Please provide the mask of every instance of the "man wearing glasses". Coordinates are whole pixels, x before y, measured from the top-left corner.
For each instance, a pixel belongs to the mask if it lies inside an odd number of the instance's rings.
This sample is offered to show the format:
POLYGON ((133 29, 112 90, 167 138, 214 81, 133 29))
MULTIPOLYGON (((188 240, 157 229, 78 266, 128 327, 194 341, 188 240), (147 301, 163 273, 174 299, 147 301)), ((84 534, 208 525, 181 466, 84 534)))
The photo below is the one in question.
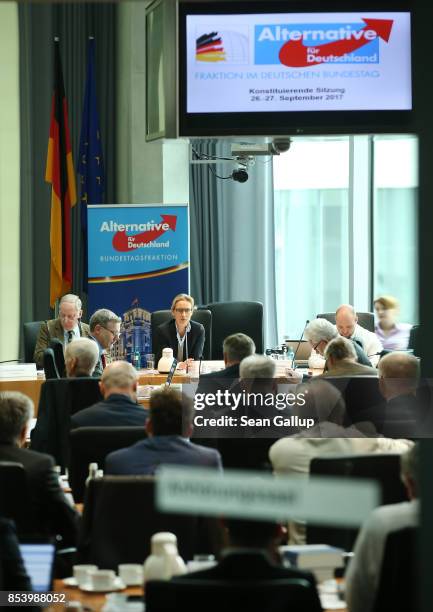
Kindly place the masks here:
POLYGON ((107 309, 98 309, 91 317, 89 323, 90 330, 89 337, 97 343, 99 351, 99 358, 92 376, 98 377, 101 376, 103 371, 109 360, 107 353, 114 343, 119 339, 120 331, 121 318, 111 311, 107 309))
POLYGON ((192 313, 194 309, 194 299, 190 296, 186 294, 179 294, 173 300, 171 310, 173 319, 158 326, 155 331, 153 341, 153 347, 157 364, 162 354, 162 349, 168 347, 173 349, 173 356, 181 365, 181 369, 186 367, 190 361, 201 359, 205 340, 205 328, 199 323, 191 320, 192 313))
POLYGON ((81 323, 82 309, 82 302, 78 296, 71 294, 67 294, 62 297, 60 301, 58 318, 50 320, 44 321, 41 325, 35 347, 34 356, 34 360, 38 368, 43 368, 43 357, 45 349, 49 348, 50 344, 53 339, 59 339, 65 346, 75 339, 82 337, 88 337, 90 332, 88 324, 81 323))

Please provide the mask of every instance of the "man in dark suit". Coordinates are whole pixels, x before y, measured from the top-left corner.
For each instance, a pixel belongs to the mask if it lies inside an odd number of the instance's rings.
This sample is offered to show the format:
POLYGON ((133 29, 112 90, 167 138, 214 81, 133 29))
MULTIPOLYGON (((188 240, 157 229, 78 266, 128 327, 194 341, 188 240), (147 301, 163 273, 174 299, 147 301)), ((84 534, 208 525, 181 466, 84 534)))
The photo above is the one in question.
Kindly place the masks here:
POLYGON ((172 348, 174 357, 180 363, 180 369, 185 368, 190 361, 201 359, 205 340, 205 328, 199 323, 191 320, 191 316, 194 309, 194 299, 190 296, 186 294, 179 294, 173 300, 171 310, 173 319, 158 326, 154 332, 153 343, 153 350, 157 364, 161 357, 163 348, 172 348))
POLYGON ((122 361, 115 361, 106 367, 99 383, 101 392, 104 400, 77 412, 71 418, 71 428, 93 426, 144 426, 147 418, 146 412, 142 406, 137 403, 137 394, 138 374, 129 362, 122 361))
POLYGON ((225 367, 223 370, 200 375, 197 393, 214 393, 219 389, 223 390, 229 388, 239 380, 239 364, 245 358, 255 353, 255 345, 252 339, 248 336, 242 333, 237 333, 226 337, 223 343, 223 355, 225 367))
POLYGON ((45 349, 49 348, 50 342, 54 339, 58 339, 65 346, 74 339, 76 338, 89 336, 89 325, 80 322, 82 314, 81 301, 78 296, 71 294, 67 294, 61 298, 59 306, 59 316, 55 319, 44 321, 41 325, 35 347, 34 356, 34 360, 38 368, 43 368, 43 356, 45 349))
POLYGON ((98 309, 91 317, 89 323, 90 330, 89 337, 96 342, 99 353, 99 358, 93 372, 93 377, 100 377, 105 367, 110 361, 110 357, 109 352, 114 343, 118 341, 120 333, 121 318, 111 311, 107 309, 98 309))
POLYGON ((33 404, 30 398, 19 392, 1 392, 0 397, 0 461, 21 463, 26 471, 30 504, 29 513, 30 529, 36 533, 47 533, 61 536, 63 540, 63 545, 75 545, 78 525, 78 515, 75 510, 68 502, 63 493, 59 484, 57 475, 53 469, 54 462, 51 456, 24 448, 28 426, 33 414, 33 404))
POLYGON ((107 474, 122 475, 133 474, 142 475, 153 474, 158 467, 165 464, 188 465, 210 467, 221 469, 221 458, 218 451, 192 443, 189 439, 192 433, 193 411, 192 403, 177 391, 168 388, 155 391, 151 394, 150 402, 149 419, 146 424, 146 430, 149 437, 136 443, 133 446, 110 453, 105 459, 105 470, 107 474))
POLYGON ((227 530, 228 540, 228 546, 223 553, 221 560, 215 567, 172 578, 173 581, 193 579, 198 580, 251 581, 280 579, 304 579, 315 588, 315 580, 311 572, 299 570, 295 568, 286 568, 282 566, 278 547, 281 543, 283 532, 281 525, 276 523, 256 520, 236 519, 224 519, 224 524, 227 530))

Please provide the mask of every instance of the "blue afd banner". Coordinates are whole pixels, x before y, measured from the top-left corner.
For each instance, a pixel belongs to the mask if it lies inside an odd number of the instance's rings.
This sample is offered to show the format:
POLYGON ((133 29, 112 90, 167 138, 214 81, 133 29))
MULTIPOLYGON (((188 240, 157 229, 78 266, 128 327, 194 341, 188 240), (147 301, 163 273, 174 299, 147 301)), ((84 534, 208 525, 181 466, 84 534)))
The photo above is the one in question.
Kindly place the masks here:
POLYGON ((150 313, 156 310, 170 308, 172 299, 177 293, 189 293, 189 230, 188 207, 184 205, 98 205, 88 207, 88 306, 89 316, 98 308, 110 308, 123 319, 121 339, 114 350, 114 356, 129 358, 138 349, 142 355, 151 352, 150 323, 150 313))

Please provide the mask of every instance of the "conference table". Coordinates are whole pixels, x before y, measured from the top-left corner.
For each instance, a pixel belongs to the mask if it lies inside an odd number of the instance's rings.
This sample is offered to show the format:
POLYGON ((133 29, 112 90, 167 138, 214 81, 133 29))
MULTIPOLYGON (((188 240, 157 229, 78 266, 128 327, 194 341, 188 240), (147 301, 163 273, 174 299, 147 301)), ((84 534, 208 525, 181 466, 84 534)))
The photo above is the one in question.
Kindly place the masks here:
MULTIPOLYGON (((98 592, 99 593, 91 593, 85 592, 77 588, 67 587, 63 584, 63 580, 59 579, 54 581, 54 591, 60 593, 65 593, 66 597, 68 601, 76 601, 80 602, 85 610, 96 612, 101 611, 106 602, 106 594, 98 592)), ((122 593, 133 596, 143 596, 143 587, 127 587, 122 593)), ((65 607, 60 605, 52 605, 43 609, 47 612, 57 612, 65 607)), ((324 608, 324 612, 347 612, 347 607, 339 607, 337 608, 324 608)))
MULTIPOLYGON (((35 418, 37 416, 41 387, 45 380, 44 374, 40 371, 37 376, 30 378, 15 379, 9 378, 0 379, 0 391, 19 391, 30 397, 33 400, 35 408, 35 418)), ((199 370, 203 374, 224 369, 224 361, 209 361, 195 362, 188 373, 183 371, 177 370, 172 381, 173 384, 184 384, 197 381, 199 376, 199 370)), ((146 386, 152 387, 164 384, 167 379, 167 374, 161 374, 153 370, 151 371, 144 369, 138 371, 139 377, 139 395, 138 400, 144 407, 148 407, 148 392, 150 391, 145 389, 146 386), (140 396, 140 391, 145 394, 140 396)), ((283 380, 287 369, 290 364, 288 360, 276 360, 276 376, 283 380)), ((309 369, 308 372, 314 376, 316 376, 322 373, 322 369, 309 369)), ((306 372, 307 368, 301 371, 306 372)))

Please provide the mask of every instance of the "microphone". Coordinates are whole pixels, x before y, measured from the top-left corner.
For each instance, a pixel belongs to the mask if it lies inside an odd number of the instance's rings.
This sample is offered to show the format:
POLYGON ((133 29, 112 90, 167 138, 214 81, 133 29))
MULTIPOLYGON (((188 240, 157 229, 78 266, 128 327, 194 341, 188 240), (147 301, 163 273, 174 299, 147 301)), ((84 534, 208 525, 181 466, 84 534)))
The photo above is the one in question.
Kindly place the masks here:
POLYGON ((8 363, 12 363, 16 362, 17 363, 21 363, 25 361, 22 359, 10 359, 8 360, 0 361, 0 364, 8 363))
POLYGON ((201 372, 201 367, 203 356, 203 354, 201 354, 199 358, 199 369, 198 374, 200 378, 201 372))
POLYGON ((308 320, 306 320, 306 322, 301 334, 301 336, 298 342, 292 361, 292 365, 291 366, 293 370, 295 362, 296 356, 298 351, 304 335, 305 330, 310 321, 308 320))

